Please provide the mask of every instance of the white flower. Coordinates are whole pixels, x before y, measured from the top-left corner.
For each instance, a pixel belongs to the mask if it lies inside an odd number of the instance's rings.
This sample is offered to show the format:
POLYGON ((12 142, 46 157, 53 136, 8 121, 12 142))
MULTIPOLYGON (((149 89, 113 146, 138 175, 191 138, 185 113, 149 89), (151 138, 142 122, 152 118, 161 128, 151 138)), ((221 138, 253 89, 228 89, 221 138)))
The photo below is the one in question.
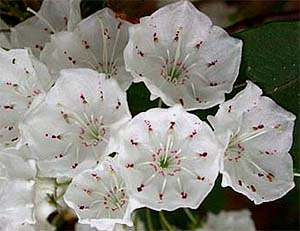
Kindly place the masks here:
MULTIPOLYGON (((9 35, 8 37, 9 33, 7 32, 0 32, 0 47, 2 47, 6 49, 10 49, 11 47, 10 41, 9 39, 9 35)), ((9 30, 9 26, 0 18, 0 30, 9 30)))
POLYGON ((282 108, 269 98, 262 96, 262 90, 251 82, 248 82, 246 89, 237 94, 233 99, 221 104, 218 112, 215 117, 210 116, 208 119, 212 124, 215 130, 217 136, 225 148, 225 152, 221 162, 221 173, 223 174, 222 187, 230 186, 236 191, 245 195, 256 204, 268 201, 272 201, 281 197, 294 187, 293 176, 293 168, 292 159, 288 152, 292 144, 293 129, 295 116, 282 108))
POLYGON ((32 153, 33 157, 38 160, 37 164, 40 171, 38 176, 49 177, 58 177, 62 176, 71 177, 85 169, 95 166, 98 161, 107 154, 107 146, 110 136, 121 123, 126 122, 131 118, 126 99, 126 95, 119 87, 117 83, 114 79, 106 80, 105 75, 89 69, 69 69, 61 71, 61 76, 49 92, 44 102, 39 105, 36 109, 27 115, 20 127, 22 135, 22 142, 27 144, 32 153))
POLYGON ((0 202, 1 206, 0 211, 0 228, 3 224, 4 228, 6 222, 13 223, 16 225, 20 225, 23 223, 34 223, 33 207, 34 201, 34 182, 33 180, 36 174, 36 170, 33 162, 29 161, 24 161, 23 158, 17 155, 15 149, 11 148, 9 149, 5 149, 1 148, 0 153, 0 202))
POLYGON ((199 229, 199 231, 210 231, 214 230, 219 231, 251 231, 256 231, 254 222, 251 217, 251 214, 249 210, 244 209, 244 210, 222 211, 219 214, 215 215, 211 213, 208 213, 208 217, 207 221, 203 224, 203 228, 199 229))
POLYGON ((41 55, 41 59, 46 63, 49 68, 51 73, 55 74, 62 69, 69 68, 84 67, 93 69, 101 73, 105 73, 107 78, 115 78, 118 82, 123 90, 127 90, 132 81, 132 77, 125 69, 123 54, 123 51, 128 41, 128 29, 129 23, 123 20, 116 18, 115 13, 108 8, 106 8, 97 12, 80 22, 74 31, 75 32, 63 32, 56 34, 51 37, 51 42, 47 44, 41 55))
POLYGON ((134 117, 127 127, 120 134, 119 140, 120 146, 118 151, 119 153, 121 171, 127 186, 129 195, 148 207, 157 210, 173 210, 180 207, 184 207, 197 208, 212 188, 219 171, 219 157, 220 151, 213 133, 209 126, 194 115, 187 113, 179 104, 174 107, 167 109, 151 109, 134 117))
POLYGON ((213 26, 211 21, 207 16, 200 12, 189 1, 181 1, 166 6, 153 13, 151 16, 142 18, 140 24, 129 27, 129 42, 125 49, 124 53, 126 69, 132 73, 135 82, 143 81, 152 94, 150 99, 162 98, 163 102, 170 106, 179 103, 187 110, 204 109, 209 108, 224 101, 224 93, 231 92, 233 84, 238 74, 241 59, 242 41, 230 37, 224 30, 217 26, 213 26))
POLYGON ((124 182, 114 161, 115 160, 108 159, 94 170, 87 170, 74 177, 72 182, 67 191, 64 197, 65 201, 70 207, 74 209, 79 219, 79 223, 85 224, 89 224, 93 227, 95 227, 100 230, 113 230, 116 224, 125 224, 132 227, 131 215, 132 211, 142 206, 138 202, 128 197, 124 182))
POLYGON ((46 42, 50 41, 50 35, 57 32, 62 31, 69 30, 73 30, 76 24, 81 20, 80 11, 80 0, 44 0, 39 11, 36 13, 31 10, 30 11, 36 15, 17 25, 11 29, 11 43, 14 48, 30 47, 35 55, 39 56, 40 52, 44 47, 46 42))
POLYGON ((35 99, 41 99, 45 93, 50 87, 53 82, 44 64, 40 63, 36 58, 31 55, 28 50, 21 49, 17 49, 6 51, 0 48, 0 74, 1 72, 0 81, 0 144, 5 146, 14 145, 19 140, 20 136, 18 128, 18 124, 28 110, 29 109, 33 108, 32 105, 35 99))

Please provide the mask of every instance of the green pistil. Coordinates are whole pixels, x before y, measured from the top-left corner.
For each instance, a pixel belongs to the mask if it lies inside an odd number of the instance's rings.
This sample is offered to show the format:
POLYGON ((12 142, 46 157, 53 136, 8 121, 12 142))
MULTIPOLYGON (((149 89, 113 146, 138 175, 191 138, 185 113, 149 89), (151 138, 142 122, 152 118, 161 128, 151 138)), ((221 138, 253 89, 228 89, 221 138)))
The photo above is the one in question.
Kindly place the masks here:
POLYGON ((162 157, 159 161, 159 166, 164 169, 168 168, 169 166, 169 158, 168 156, 166 160, 163 158, 162 157))

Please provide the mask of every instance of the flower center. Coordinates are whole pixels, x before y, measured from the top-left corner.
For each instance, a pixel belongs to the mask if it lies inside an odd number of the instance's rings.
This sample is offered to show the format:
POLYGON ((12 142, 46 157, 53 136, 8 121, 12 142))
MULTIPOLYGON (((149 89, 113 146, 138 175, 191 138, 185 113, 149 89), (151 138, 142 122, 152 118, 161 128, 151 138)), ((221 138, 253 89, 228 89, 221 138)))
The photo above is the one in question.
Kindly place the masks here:
POLYGON ((104 138, 107 132, 107 130, 102 121, 103 117, 102 116, 96 117, 92 114, 89 116, 84 111, 82 116, 77 115, 79 114, 73 113, 64 113, 62 110, 61 114, 62 114, 64 119, 68 125, 72 121, 75 125, 79 127, 79 134, 78 136, 84 146, 91 146, 91 145, 95 146, 100 142, 104 141, 106 142, 108 141, 104 138))
POLYGON ((243 145, 244 142, 251 140, 267 132, 269 130, 265 128, 264 125, 258 125, 257 127, 253 127, 253 131, 250 131, 245 133, 239 134, 239 132, 238 132, 232 136, 227 149, 225 153, 225 158, 230 161, 234 161, 232 160, 238 161, 241 157, 242 152, 246 151, 245 150, 245 148, 243 145))
POLYGON ((103 202, 106 209, 110 209, 113 211, 120 209, 123 207, 127 200, 126 195, 123 188, 119 188, 116 186, 114 186, 103 198, 103 202))

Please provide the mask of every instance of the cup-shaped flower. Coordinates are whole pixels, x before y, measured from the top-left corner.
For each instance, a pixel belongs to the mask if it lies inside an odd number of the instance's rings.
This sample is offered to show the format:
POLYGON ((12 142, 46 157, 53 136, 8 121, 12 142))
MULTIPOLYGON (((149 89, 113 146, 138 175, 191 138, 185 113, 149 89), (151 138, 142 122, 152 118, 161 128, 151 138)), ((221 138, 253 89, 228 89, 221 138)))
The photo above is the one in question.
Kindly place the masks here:
POLYGON ((268 201, 272 201, 281 197, 294 187, 292 158, 288 152, 291 147, 293 139, 293 129, 295 116, 278 105, 271 99, 262 95, 261 89, 251 82, 249 80, 245 89, 239 93, 232 99, 221 104, 219 109, 215 117, 211 116, 208 119, 214 127, 216 135, 224 147, 224 154, 221 161, 222 187, 230 186, 236 191, 245 195, 256 204, 268 201))
POLYGON ((197 208, 212 188, 219 171, 219 157, 220 149, 213 133, 209 126, 203 122, 196 116, 186 112, 179 104, 169 109, 162 109, 158 108, 149 110, 134 117, 125 129, 120 131, 118 152, 119 154, 121 171, 127 186, 129 195, 148 207, 157 210, 173 210, 180 207, 184 207, 197 208))
POLYGON ((117 83, 114 79, 106 80, 104 74, 100 74, 93 70, 87 69, 68 69, 62 70, 59 78, 42 103, 37 108, 27 115, 24 121, 20 124, 20 128, 22 135, 22 143, 26 143, 31 151, 33 156, 37 161, 40 176, 47 177, 57 177, 62 176, 71 177, 85 169, 93 167, 105 155, 110 138, 120 124, 129 120, 131 117, 128 107, 125 94, 119 87, 117 83))
POLYGON ((30 47, 35 55, 39 56, 40 52, 44 47, 46 42, 50 41, 50 35, 56 33, 60 31, 73 30, 76 24, 81 20, 80 9, 80 0, 44 0, 39 11, 37 13, 30 10, 36 15, 20 23, 11 29, 11 43, 12 47, 17 48, 30 47))
MULTIPOLYGON (((34 201, 34 182, 33 180, 36 174, 36 171, 34 163, 30 161, 24 161, 24 159, 16 154, 15 148, 11 148, 7 149, 1 148, 0 153, 0 201, 1 205, 0 212, 0 222, 5 224, 7 220, 8 221, 15 224, 15 226, 21 225, 23 223, 34 223, 33 207, 34 201)), ((1 223, 0 227, 2 227, 1 223)))
POLYGON ((206 222, 203 224, 203 228, 200 229, 196 231, 200 231, 220 230, 225 231, 256 231, 254 222, 251 217, 251 214, 249 210, 243 209, 245 210, 243 210, 221 211, 220 213, 216 215, 211 213, 208 213, 208 217, 206 222))
POLYGON ((224 94, 232 91, 233 84, 238 74, 241 59, 242 41, 230 37, 224 30, 217 26, 213 26, 211 21, 207 16, 200 12, 188 1, 181 1, 166 6, 153 13, 151 16, 142 18, 140 24, 129 27, 129 42, 125 49, 124 53, 126 69, 132 73, 135 82, 143 81, 151 93, 151 99, 162 98, 163 102, 170 106, 179 103, 187 110, 204 109, 209 108, 224 101, 224 94))
POLYGON ((116 161, 109 158, 109 157, 93 170, 87 170, 82 172, 73 178, 72 182, 67 191, 64 197, 64 199, 68 206, 75 210, 81 224, 88 224, 100 230, 113 230, 116 224, 124 224, 129 226, 133 225, 131 218, 131 213, 136 209, 142 207, 139 203, 133 199, 128 197, 124 181, 120 174, 116 161))
POLYGON ((55 34, 51 38, 51 42, 47 44, 41 55, 41 60, 47 64, 51 73, 54 74, 62 69, 69 68, 84 67, 93 69, 101 73, 105 73, 107 78, 115 78, 118 82, 121 88, 125 90, 129 87, 132 81, 132 77, 125 69, 123 54, 123 51, 128 41, 128 29, 129 23, 116 17, 114 12, 108 8, 106 8, 97 12, 85 19, 81 21, 73 32, 63 32, 55 34))
POLYGON ((21 120, 26 112, 33 107, 34 101, 36 102, 44 96, 46 91, 50 88, 52 81, 45 65, 38 61, 28 50, 22 49, 17 49, 6 51, 0 48, 0 127, 0 145, 9 146, 13 146, 20 140, 20 136, 18 128, 19 121, 21 120))

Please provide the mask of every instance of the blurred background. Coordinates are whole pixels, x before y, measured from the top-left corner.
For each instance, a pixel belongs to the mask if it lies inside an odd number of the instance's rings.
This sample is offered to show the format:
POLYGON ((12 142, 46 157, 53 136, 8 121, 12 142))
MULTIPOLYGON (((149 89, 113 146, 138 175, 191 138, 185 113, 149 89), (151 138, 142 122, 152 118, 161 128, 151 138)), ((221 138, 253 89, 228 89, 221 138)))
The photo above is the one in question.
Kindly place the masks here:
MULTIPOLYGON (((299 177, 295 179, 296 187, 285 196, 278 200, 260 205, 255 205, 244 196, 235 192, 229 188, 221 188, 221 178, 219 177, 213 190, 208 196, 198 210, 192 211, 195 217, 200 218, 204 218, 208 211, 216 213, 222 210, 226 210, 247 208, 251 211, 257 230, 299 230, 299 177)), ((282 1, 247 1, 219 0, 211 1, 196 0, 192 2, 212 19, 214 23, 224 28, 231 34, 246 30, 267 23, 275 21, 299 21, 299 1, 294 0, 282 1)), ((149 15, 159 8, 167 4, 176 1, 170 0, 153 1, 151 0, 90 0, 82 0, 81 4, 82 16, 84 18, 105 7, 111 8, 122 18, 135 23, 139 23, 139 18, 144 16, 149 15)), ((39 10, 42 0, 0 0, 0 16, 8 25, 13 26, 33 15, 25 10, 28 6, 36 11, 39 10)), ((165 212, 166 216, 171 223, 182 229, 187 229, 189 226, 189 221, 184 212, 180 209, 173 212, 165 212)), ((60 225, 59 230, 72 230, 75 222, 75 218, 66 216, 64 221, 60 225)), ((151 211, 152 219, 156 228, 160 228, 158 216, 157 212, 151 211)), ((295 172, 299 172, 299 160, 294 155, 295 168, 295 172)), ((141 218, 145 218, 145 210, 141 209, 137 212, 141 218)), ((299 37, 294 40, 299 40, 299 37)), ((300 144, 297 141, 296 145, 300 144)))

